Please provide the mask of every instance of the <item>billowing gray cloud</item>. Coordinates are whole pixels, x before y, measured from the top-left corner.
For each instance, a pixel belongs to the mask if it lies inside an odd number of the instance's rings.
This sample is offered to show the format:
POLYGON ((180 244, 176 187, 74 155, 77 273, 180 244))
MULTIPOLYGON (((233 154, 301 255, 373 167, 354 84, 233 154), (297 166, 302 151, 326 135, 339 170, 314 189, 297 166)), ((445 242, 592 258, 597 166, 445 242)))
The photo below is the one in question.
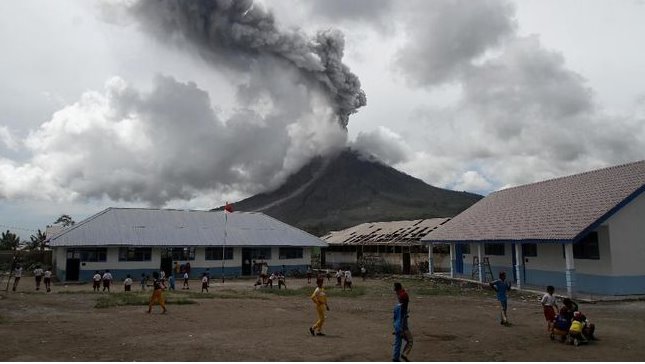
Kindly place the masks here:
POLYGON ((389 165, 393 165, 406 162, 411 158, 412 151, 403 138, 388 128, 382 126, 370 132, 362 132, 358 134, 355 140, 351 145, 351 147, 369 156, 374 156, 389 165))
MULTIPOLYGON (((0 159, 0 168, 6 178, 0 181, 0 198, 17 198, 38 193, 40 198, 52 200, 97 199, 107 198, 113 201, 139 201, 161 206, 172 200, 189 200, 203 193, 222 192, 229 188, 252 193, 276 187, 291 173, 314 156, 345 146, 346 133, 334 120, 335 116, 329 107, 317 105, 317 98, 306 99, 300 111, 290 110, 290 115, 282 114, 280 106, 268 108, 263 116, 249 108, 241 109, 225 121, 212 110, 209 95, 192 83, 181 83, 169 77, 159 76, 151 92, 139 92, 117 77, 109 81, 104 92, 86 92, 78 102, 55 113, 52 119, 30 134, 25 143, 33 155, 29 162, 22 164, 0 159)), ((278 106, 282 100, 275 97, 272 101, 278 106)))
POLYGON ((366 104, 366 97, 359 80, 342 61, 344 54, 344 37, 341 32, 334 30, 319 31, 313 39, 296 30, 286 31, 279 28, 272 14, 250 0, 195 0, 191 1, 169 0, 141 0, 132 7, 132 12, 141 22, 144 29, 160 39, 176 42, 186 40, 196 47, 203 56, 216 64, 246 71, 258 63, 262 63, 269 59, 275 59, 297 69, 307 86, 319 88, 336 112, 340 124, 345 128, 349 120, 349 116, 366 104))
POLYGON ((311 7, 311 12, 313 16, 318 16, 334 22, 345 21, 349 21, 353 22, 362 21, 374 24, 378 26, 386 26, 393 20, 392 15, 394 8, 397 4, 392 0, 354 0, 350 1, 340 0, 326 0, 324 1, 315 1, 307 2, 311 7))
POLYGON ((467 70, 480 57, 514 32, 516 25, 513 17, 514 9, 511 3, 504 0, 487 0, 479 1, 458 0, 454 1, 406 1, 404 15, 407 40, 398 53, 395 63, 410 85, 429 86, 453 81, 467 70))

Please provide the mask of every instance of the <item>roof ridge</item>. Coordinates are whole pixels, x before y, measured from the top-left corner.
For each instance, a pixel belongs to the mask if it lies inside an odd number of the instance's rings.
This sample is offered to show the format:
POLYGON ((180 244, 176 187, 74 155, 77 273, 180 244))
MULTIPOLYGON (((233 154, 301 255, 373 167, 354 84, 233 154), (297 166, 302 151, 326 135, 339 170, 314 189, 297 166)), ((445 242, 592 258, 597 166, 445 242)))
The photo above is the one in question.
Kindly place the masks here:
POLYGON ((540 181, 519 185, 510 187, 496 191, 490 194, 495 194, 499 192, 505 191, 537 185, 549 183, 554 181, 572 178, 578 177, 586 175, 599 173, 605 171, 613 169, 620 169, 625 168, 632 165, 636 165, 641 163, 645 163, 645 160, 640 160, 638 161, 630 162, 618 165, 615 165, 592 170, 587 171, 564 176, 556 177, 540 181))

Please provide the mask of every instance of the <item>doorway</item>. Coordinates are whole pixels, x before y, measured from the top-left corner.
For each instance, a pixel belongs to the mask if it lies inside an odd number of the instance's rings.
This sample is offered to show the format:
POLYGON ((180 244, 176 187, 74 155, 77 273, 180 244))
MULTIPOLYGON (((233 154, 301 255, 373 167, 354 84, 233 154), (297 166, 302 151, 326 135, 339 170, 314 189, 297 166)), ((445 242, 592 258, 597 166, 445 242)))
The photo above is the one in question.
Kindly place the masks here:
POLYGON ((66 266, 65 279, 67 281, 77 281, 79 280, 80 268, 80 259, 78 258, 68 258, 66 262, 66 266))
POLYGON ((172 271, 172 264, 173 258, 171 257, 162 257, 161 259, 160 270, 166 273, 166 277, 169 277, 172 271))

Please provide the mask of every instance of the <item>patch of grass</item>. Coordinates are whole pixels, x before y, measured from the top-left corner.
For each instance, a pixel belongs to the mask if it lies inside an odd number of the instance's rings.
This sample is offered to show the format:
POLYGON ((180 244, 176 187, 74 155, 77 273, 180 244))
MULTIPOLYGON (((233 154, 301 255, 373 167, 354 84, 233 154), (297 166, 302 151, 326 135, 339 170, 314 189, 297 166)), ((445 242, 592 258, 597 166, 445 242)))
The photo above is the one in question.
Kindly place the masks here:
MULTIPOLYGON (((150 296, 148 294, 142 293, 122 292, 124 293, 115 293, 107 295, 104 295, 98 298, 96 303, 95 308, 106 308, 111 307, 132 305, 143 306, 148 305, 150 296)), ((185 297, 181 297, 172 294, 166 295, 165 304, 176 304, 180 305, 185 304, 193 304, 197 301, 185 297)))
MULTIPOLYGON (((313 287, 302 287, 295 289, 269 289, 265 288, 259 289, 256 291, 265 294, 271 294, 279 296, 296 296, 309 297, 313 292, 315 288, 313 287)), ((325 290, 328 296, 333 297, 356 297, 364 295, 366 291, 365 287, 356 287, 351 290, 347 290, 343 291, 341 288, 335 287, 325 287, 325 290)))

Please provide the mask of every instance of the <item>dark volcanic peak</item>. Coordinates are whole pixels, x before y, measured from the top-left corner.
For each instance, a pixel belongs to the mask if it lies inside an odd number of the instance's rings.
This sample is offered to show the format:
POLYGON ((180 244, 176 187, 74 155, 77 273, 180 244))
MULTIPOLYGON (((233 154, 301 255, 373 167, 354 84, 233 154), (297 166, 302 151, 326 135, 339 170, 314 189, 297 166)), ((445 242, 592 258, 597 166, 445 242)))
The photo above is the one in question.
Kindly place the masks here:
POLYGON ((235 203, 235 209, 239 211, 259 211, 320 236, 331 230, 338 230, 366 222, 404 220, 454 216, 478 201, 482 196, 465 192, 459 192, 435 187, 386 165, 372 157, 348 149, 333 157, 317 157, 294 174, 280 187, 273 191, 256 195, 235 203))

